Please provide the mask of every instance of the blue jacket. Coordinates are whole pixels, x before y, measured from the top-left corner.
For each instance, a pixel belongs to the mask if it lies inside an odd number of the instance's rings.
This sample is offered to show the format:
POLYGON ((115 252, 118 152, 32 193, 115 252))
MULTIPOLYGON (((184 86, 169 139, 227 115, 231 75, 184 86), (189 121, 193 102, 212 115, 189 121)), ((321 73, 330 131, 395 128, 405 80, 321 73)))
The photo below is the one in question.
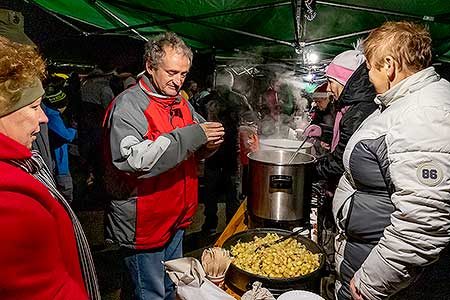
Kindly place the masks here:
POLYGON ((49 120, 48 123, 50 144, 53 158, 55 165, 55 175, 65 175, 69 174, 68 149, 67 143, 73 141, 76 135, 76 130, 72 128, 67 128, 63 121, 62 117, 60 112, 51 108, 44 106, 44 111, 47 116, 49 120))

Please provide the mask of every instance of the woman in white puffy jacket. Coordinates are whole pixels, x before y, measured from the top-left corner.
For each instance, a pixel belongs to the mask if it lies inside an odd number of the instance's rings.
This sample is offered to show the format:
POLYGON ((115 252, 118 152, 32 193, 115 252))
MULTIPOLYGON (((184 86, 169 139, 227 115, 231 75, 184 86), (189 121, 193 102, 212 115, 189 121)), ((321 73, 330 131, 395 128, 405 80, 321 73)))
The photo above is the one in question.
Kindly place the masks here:
POLYGON ((333 202, 333 210, 338 230, 335 255, 338 277, 336 292, 337 299, 448 299, 450 292, 449 256, 447 248, 450 238, 450 84, 439 76, 431 65, 431 39, 427 30, 419 25, 407 22, 388 22, 371 32, 364 42, 364 53, 366 57, 370 80, 374 85, 378 94, 375 101, 380 107, 364 121, 348 142, 343 157, 345 172, 339 183, 333 202))

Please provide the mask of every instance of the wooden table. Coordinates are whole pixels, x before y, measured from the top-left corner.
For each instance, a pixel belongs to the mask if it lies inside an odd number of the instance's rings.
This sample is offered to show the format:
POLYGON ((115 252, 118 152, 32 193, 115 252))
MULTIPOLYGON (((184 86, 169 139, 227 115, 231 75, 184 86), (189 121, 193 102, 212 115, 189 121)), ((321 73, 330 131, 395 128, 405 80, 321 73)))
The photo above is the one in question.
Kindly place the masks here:
MULTIPOLYGON (((226 240, 233 235, 240 232, 247 230, 247 226, 244 222, 245 218, 246 206, 246 199, 241 204, 236 212, 224 230, 215 243, 214 246, 221 247, 226 240)), ((239 300, 241 297, 228 287, 225 284, 225 291, 230 295, 239 300)))
POLYGON ((226 240, 233 235, 240 232, 244 231, 248 229, 247 225, 244 222, 245 218, 246 206, 247 201, 245 199, 241 204, 236 212, 224 230, 215 243, 214 246, 221 247, 226 240))

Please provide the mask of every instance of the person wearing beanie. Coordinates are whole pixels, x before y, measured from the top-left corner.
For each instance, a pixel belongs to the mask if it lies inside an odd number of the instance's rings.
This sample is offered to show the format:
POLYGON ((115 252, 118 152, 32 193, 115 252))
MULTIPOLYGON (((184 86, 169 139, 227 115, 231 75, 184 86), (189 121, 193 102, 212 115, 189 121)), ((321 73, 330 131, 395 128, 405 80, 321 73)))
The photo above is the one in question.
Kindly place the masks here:
POLYGON ((340 177, 344 172, 344 167, 342 161, 344 151, 347 143, 351 136, 368 115, 369 116, 377 107, 374 101, 376 94, 375 90, 372 84, 369 80, 364 54, 359 50, 348 50, 336 56, 332 61, 326 70, 327 82, 327 87, 326 92, 330 93, 333 99, 336 112, 333 128, 333 132, 331 141, 330 152, 318 159, 315 168, 315 174, 317 181, 322 179, 327 180, 330 192, 334 192, 334 189, 340 177))
POLYGON ((54 164, 54 174, 58 189, 70 204, 73 200, 73 183, 69 167, 68 143, 73 141, 76 136, 76 130, 67 126, 63 120, 62 115, 68 104, 68 98, 64 91, 57 87, 51 84, 46 88, 46 92, 43 98, 44 106, 44 110, 49 120, 48 122, 50 147, 54 164))
POLYGON ((327 81, 322 84, 317 86, 313 91, 311 97, 315 105, 313 109, 314 110, 311 116, 311 124, 307 127, 303 133, 304 136, 312 137, 316 137, 320 142, 320 146, 319 150, 324 150, 320 148, 323 148, 329 151, 330 147, 332 138, 334 121, 335 113, 333 102, 331 100, 331 95, 327 91, 327 81))
POLYGON ((88 243, 77 217, 56 187, 52 174, 38 151, 32 149, 32 143, 40 129, 39 124, 49 122, 40 105, 44 91, 41 81, 45 73, 45 63, 33 47, 13 42, 0 36, 0 56, 2 60, 0 71, 0 255, 1 274, 0 278, 0 298, 6 300, 32 299, 37 300, 60 300, 64 299, 79 300, 99 300, 100 296, 93 262, 88 243))
MULTIPOLYGON (((22 13, 17 11, 12 10, 3 8, 0 8, 0 36, 2 36, 13 42, 21 44, 30 46, 36 48, 36 46, 32 40, 25 34, 24 29, 24 18, 22 13)), ((48 131, 48 127, 46 123, 40 123, 40 131, 36 134, 36 138, 33 142, 33 149, 39 151, 43 158, 46 164, 51 168, 52 163, 49 142, 48 131)))

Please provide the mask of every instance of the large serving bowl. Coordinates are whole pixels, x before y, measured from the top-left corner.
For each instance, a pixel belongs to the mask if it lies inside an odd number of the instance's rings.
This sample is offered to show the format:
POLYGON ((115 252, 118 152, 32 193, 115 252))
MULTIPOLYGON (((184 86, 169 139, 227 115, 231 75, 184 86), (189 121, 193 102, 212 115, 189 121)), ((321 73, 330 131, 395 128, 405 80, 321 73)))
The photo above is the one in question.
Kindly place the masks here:
MULTIPOLYGON (((250 290, 253 282, 258 281, 262 283, 263 287, 267 288, 276 296, 291 290, 308 290, 314 292, 318 292, 320 287, 320 282, 325 266, 326 258, 323 249, 311 240, 302 236, 298 235, 293 238, 299 241, 310 251, 315 254, 318 253, 322 254, 320 257, 319 267, 313 272, 303 276, 284 278, 273 278, 251 273, 241 269, 232 263, 229 268, 226 274, 225 280, 228 286, 240 293, 250 290)), ((248 242, 253 241, 254 237, 263 237, 270 233, 276 233, 281 237, 290 234, 291 232, 283 229, 262 228, 258 229, 253 229, 239 233, 232 236, 224 242, 223 247, 228 250, 239 242, 248 242)))

